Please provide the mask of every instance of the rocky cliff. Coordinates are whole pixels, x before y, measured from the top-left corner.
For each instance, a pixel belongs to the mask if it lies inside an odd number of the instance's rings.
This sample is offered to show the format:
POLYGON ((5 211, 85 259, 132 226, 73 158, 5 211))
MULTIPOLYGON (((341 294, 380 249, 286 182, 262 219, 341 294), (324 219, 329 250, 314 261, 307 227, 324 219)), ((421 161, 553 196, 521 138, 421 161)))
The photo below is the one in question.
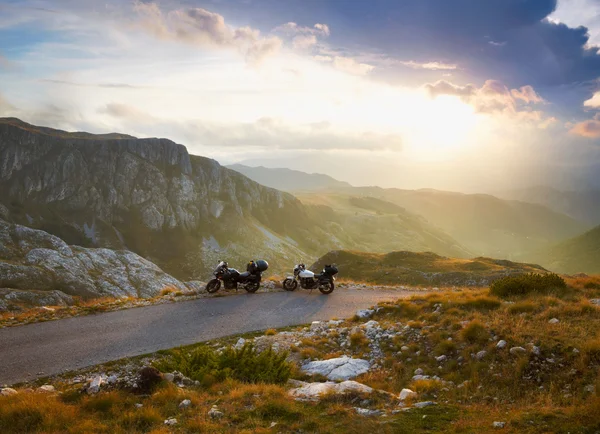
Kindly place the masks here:
POLYGON ((79 296, 89 298, 105 296, 120 297, 132 296, 146 298, 158 295, 162 290, 167 288, 177 291, 188 291, 187 286, 164 272, 154 264, 130 251, 118 251, 102 248, 86 248, 68 245, 59 238, 43 231, 9 223, 0 218, 0 291, 1 299, 9 299, 37 295, 45 299, 52 299, 54 303, 71 300, 71 296, 79 296), (23 290, 36 290, 33 294, 26 294, 23 290))
POLYGON ((44 230, 60 237, 68 243, 88 247, 102 247, 131 250, 155 262, 178 277, 201 277, 222 254, 244 261, 263 254, 277 258, 299 256, 301 249, 314 247, 306 235, 310 220, 301 204, 291 195, 259 185, 238 173, 220 166, 216 161, 190 155, 185 147, 165 139, 138 139, 120 134, 96 135, 85 133, 73 133, 32 126, 15 119, 0 119, 0 200, 7 208, 6 217, 13 222, 44 230))

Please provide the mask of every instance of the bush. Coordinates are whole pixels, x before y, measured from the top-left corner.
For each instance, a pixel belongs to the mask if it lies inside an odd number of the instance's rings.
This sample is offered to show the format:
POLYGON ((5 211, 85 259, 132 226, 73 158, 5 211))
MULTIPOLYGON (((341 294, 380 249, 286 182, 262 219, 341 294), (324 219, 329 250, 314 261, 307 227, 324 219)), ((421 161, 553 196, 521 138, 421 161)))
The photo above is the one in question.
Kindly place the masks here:
POLYGON ((502 303, 497 299, 485 296, 481 296, 459 302, 458 305, 464 309, 469 310, 476 310, 487 311, 497 309, 502 303))
POLYGON ((489 334, 484 325, 477 321, 472 321, 462 330, 461 335, 462 339, 470 343, 478 343, 482 344, 487 342, 489 338, 489 334))
POLYGON ((547 294, 553 291, 566 289, 566 283, 563 278, 553 273, 547 274, 541 274, 531 273, 518 276, 505 277, 492 283, 490 287, 490 293, 499 297, 520 296, 527 295, 531 293, 547 294))
POLYGON ((259 353, 254 349, 253 345, 249 343, 238 349, 230 347, 219 353, 209 347, 201 346, 189 352, 182 349, 174 350, 165 358, 155 362, 155 367, 164 372, 178 371, 192 379, 207 385, 230 378, 249 383, 266 383, 283 384, 290 378, 292 367, 291 363, 287 362, 287 352, 277 353, 270 348, 259 353))

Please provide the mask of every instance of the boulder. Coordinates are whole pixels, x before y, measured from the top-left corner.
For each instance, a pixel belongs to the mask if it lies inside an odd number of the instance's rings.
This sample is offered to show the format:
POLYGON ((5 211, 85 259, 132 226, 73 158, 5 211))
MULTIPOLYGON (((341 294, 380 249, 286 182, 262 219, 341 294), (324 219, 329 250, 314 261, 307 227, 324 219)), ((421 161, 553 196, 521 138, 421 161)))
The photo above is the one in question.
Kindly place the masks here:
POLYGON ((508 351, 513 355, 522 355, 527 353, 526 349, 522 347, 513 347, 508 351))
POLYGON ((225 415, 220 411, 219 411, 217 406, 215 405, 214 404, 210 410, 209 409, 208 416, 212 419, 220 419, 225 415))
POLYGON ((191 400, 187 399, 185 399, 179 404, 179 408, 181 409, 185 409, 191 406, 191 400))
POLYGON ((87 388, 87 393, 90 394, 95 394, 99 392, 101 388, 104 383, 104 378, 103 380, 102 376, 98 375, 91 380, 87 388))
POLYGON ((560 322, 561 321, 557 318, 553 318, 548 321, 550 325, 551 324, 556 324, 560 322))
POLYGON ((1 388, 0 391, 0 395, 3 396, 9 396, 18 394, 18 391, 12 388, 7 387, 5 388, 1 388))
POLYGON ((54 393, 55 391, 55 390, 54 386, 46 384, 47 385, 43 385, 37 389, 39 392, 50 393, 54 393))
POLYGON ((496 345, 496 348, 501 349, 505 348, 507 344, 508 343, 504 340, 500 340, 496 345))
POLYGON ((338 395, 343 395, 349 393, 358 393, 369 394, 373 392, 373 389, 363 384, 350 380, 349 380, 338 383, 333 382, 317 383, 304 383, 299 387, 290 390, 289 394, 299 400, 317 400, 322 396, 331 394, 338 395))
POLYGON ((319 374, 324 376, 331 380, 347 380, 356 377, 369 371, 370 367, 369 361, 362 359, 356 359, 345 356, 328 360, 314 361, 305 364, 301 369, 305 372, 311 374, 319 374))
POLYGON ((399 399, 402 401, 403 401, 409 398, 415 397, 418 394, 410 389, 405 388, 403 389, 402 389, 399 395, 399 399))
POLYGON ((357 317, 362 319, 371 317, 374 314, 375 310, 373 309, 361 309, 356 312, 356 315, 357 317))

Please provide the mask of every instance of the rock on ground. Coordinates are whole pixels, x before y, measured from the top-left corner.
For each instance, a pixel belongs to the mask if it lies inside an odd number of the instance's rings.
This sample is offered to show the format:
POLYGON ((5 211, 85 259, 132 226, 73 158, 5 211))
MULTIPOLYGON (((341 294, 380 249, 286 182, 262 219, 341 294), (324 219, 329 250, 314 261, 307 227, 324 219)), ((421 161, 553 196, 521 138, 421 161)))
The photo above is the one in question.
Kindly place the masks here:
POLYGON ((369 371, 370 367, 370 364, 367 360, 351 358, 347 356, 343 356, 341 357, 327 360, 317 361, 313 361, 306 364, 300 368, 305 372, 311 374, 319 374, 324 376, 331 380, 347 380, 358 376, 369 371))
POLYGON ((322 396, 330 394, 339 395, 350 393, 360 393, 369 394, 373 392, 372 388, 363 384, 350 380, 339 383, 332 382, 318 383, 301 383, 301 386, 290 390, 289 394, 299 400, 317 400, 322 396))

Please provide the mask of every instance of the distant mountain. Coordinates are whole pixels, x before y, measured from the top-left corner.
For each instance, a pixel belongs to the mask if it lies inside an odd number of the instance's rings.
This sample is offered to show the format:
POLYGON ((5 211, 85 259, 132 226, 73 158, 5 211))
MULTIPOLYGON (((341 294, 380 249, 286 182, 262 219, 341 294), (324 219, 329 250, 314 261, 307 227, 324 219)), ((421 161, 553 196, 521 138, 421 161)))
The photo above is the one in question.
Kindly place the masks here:
POLYGON ((600 224, 600 190, 570 191, 563 191, 544 186, 530 188, 499 193, 501 197, 535 203, 543 205, 553 210, 564 214, 586 223, 593 225, 600 224))
POLYGON ((240 164, 225 166, 240 173, 263 185, 285 191, 292 192, 296 191, 332 189, 338 188, 351 187, 349 183, 339 181, 327 175, 321 174, 311 174, 299 171, 283 168, 250 167, 240 164))
POLYGON ((120 134, 95 135, 86 133, 72 133, 30 125, 16 119, 0 119, 0 202, 3 218, 8 222, 43 231, 56 236, 72 246, 132 251, 153 263, 179 280, 206 279, 219 259, 226 259, 238 268, 254 257, 265 259, 270 262, 269 274, 287 270, 299 259, 315 258, 332 249, 357 249, 372 251, 403 249, 419 251, 428 250, 446 255, 461 256, 467 251, 455 240, 423 219, 405 210, 364 209, 376 205, 369 204, 342 211, 327 206, 304 204, 290 194, 261 185, 237 172, 223 167, 213 160, 189 154, 185 147, 166 139, 139 139, 120 134))
POLYGON ((337 264, 339 271, 339 278, 378 284, 389 284, 393 285, 404 284, 412 285, 461 286, 486 286, 493 281, 509 275, 515 275, 532 272, 547 272, 544 268, 537 265, 518 263, 505 260, 499 260, 481 257, 472 259, 461 259, 444 257, 428 252, 422 253, 399 251, 383 254, 348 251, 332 251, 320 258, 316 263, 311 266, 311 270, 320 272, 326 264, 337 264))
POLYGON ((549 268, 558 272, 573 274, 581 272, 591 274, 600 274, 600 225, 590 231, 541 251, 537 255, 536 260, 549 268))
POLYGON ((475 256, 485 256, 510 259, 577 235, 589 229, 589 225, 583 224, 563 214, 558 213, 540 205, 500 199, 494 196, 478 194, 465 194, 432 190, 412 190, 386 189, 375 187, 355 187, 331 192, 315 192, 296 195, 305 203, 314 203, 344 196, 348 198, 354 197, 373 198, 402 207, 410 213, 419 215, 462 245, 475 256))

